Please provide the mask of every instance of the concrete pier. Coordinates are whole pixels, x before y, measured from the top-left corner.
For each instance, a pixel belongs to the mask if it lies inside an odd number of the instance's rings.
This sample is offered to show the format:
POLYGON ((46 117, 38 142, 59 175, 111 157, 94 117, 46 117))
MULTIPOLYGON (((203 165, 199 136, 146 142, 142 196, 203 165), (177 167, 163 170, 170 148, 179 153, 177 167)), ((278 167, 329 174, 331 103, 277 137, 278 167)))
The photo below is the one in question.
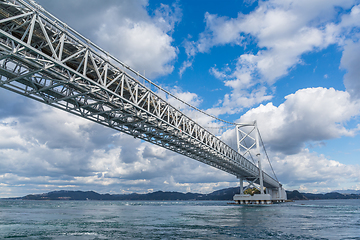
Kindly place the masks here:
POLYGON ((272 189, 266 188, 267 194, 254 194, 253 196, 249 194, 235 194, 233 198, 234 201, 239 204, 268 204, 284 202, 287 200, 287 196, 285 190, 282 188, 274 189, 276 188, 272 189))

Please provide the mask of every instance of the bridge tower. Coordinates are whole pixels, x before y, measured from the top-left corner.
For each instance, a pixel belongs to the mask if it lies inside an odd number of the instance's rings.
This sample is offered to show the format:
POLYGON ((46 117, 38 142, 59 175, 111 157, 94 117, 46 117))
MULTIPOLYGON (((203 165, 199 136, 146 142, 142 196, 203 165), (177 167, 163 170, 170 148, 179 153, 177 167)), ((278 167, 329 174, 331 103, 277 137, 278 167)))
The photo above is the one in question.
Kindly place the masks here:
POLYGON ((260 148, 260 133, 256 121, 252 122, 254 123, 236 124, 237 149, 239 154, 253 158, 251 154, 255 154, 256 158, 255 160, 257 164, 259 172, 257 177, 248 177, 241 175, 237 176, 240 181, 240 194, 236 194, 233 198, 234 201, 240 204, 270 204, 273 202, 283 202, 287 200, 287 196, 285 191, 280 183, 278 188, 266 188, 266 192, 265 194, 264 187, 262 164, 262 160, 260 148), (252 195, 243 193, 245 192, 243 191, 250 188, 255 188, 259 190, 260 194, 254 194, 252 195), (249 183, 244 190, 244 180, 249 183), (248 127, 248 131, 244 131, 242 128, 248 127), (258 187, 253 183, 258 183, 258 187))

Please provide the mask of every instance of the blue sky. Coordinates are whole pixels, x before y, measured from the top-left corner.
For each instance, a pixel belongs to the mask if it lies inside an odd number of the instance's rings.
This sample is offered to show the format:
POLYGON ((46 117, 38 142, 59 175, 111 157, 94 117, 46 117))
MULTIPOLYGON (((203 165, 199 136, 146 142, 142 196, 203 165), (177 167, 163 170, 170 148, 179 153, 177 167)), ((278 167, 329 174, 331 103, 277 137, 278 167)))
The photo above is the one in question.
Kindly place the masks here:
MULTIPOLYGON (((116 1, 84 0, 37 0, 44 8, 105 50, 155 82, 195 106, 225 120, 236 122, 257 121, 277 176, 287 189, 311 192, 324 192, 343 189, 360 189, 360 137, 359 132, 360 100, 360 2, 353 0, 324 0, 310 1, 280 0, 258 1, 250 0, 204 1, 179 0, 175 1, 141 0, 116 1)), ((2 160, 0 164, 0 197, 17 196, 61 189, 78 190, 95 190, 102 193, 114 193, 145 192, 159 190, 205 192, 238 185, 237 178, 190 159, 46 106, 0 88, 0 156, 2 160)), ((235 141, 235 133, 231 128, 216 134, 232 146, 235 141)), ((188 109, 183 110, 204 125, 219 124, 188 109)))

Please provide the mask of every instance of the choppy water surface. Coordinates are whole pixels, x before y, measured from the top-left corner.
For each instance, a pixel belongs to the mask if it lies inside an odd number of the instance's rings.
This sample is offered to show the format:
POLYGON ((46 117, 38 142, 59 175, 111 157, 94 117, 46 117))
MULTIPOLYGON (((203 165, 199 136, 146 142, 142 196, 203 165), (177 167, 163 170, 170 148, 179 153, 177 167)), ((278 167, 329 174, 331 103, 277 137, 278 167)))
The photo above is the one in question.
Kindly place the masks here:
POLYGON ((141 201, 132 202, 118 201, 9 201, 0 201, 0 239, 14 238, 19 239, 356 239, 360 239, 360 200, 328 200, 304 201, 264 206, 249 206, 229 205, 225 202, 205 201, 188 202, 184 201, 149 202, 141 201))

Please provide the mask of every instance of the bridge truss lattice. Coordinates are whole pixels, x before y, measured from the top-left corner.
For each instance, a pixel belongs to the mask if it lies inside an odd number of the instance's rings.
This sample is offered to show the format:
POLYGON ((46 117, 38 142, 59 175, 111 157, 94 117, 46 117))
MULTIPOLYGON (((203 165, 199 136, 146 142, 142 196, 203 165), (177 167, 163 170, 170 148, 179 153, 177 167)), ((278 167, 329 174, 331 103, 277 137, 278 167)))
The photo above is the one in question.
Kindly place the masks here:
MULTIPOLYGON (((136 79, 134 75, 135 71, 103 50, 56 18, 32 1, 16 0, 0 0, 0 87, 4 88, 17 93, 98 123, 152 143, 212 166, 249 181, 257 181, 259 174, 259 169, 256 165, 234 150, 210 132, 164 100, 157 92, 163 90, 144 77, 139 75, 150 87, 136 79), (155 86, 155 90, 150 89, 155 86)), ((267 174, 263 173, 264 187, 278 188, 281 184, 267 174)))

